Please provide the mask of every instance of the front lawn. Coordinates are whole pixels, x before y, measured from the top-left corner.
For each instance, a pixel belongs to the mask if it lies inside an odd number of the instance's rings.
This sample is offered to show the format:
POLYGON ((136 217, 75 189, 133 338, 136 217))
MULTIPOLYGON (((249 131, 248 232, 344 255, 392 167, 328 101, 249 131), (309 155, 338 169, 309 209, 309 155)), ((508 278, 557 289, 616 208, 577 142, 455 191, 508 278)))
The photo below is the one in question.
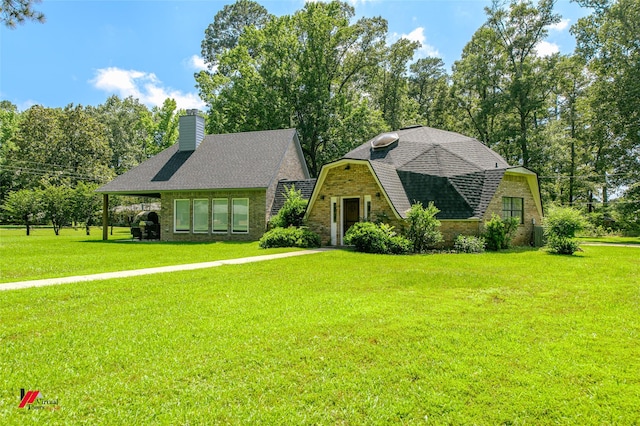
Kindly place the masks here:
POLYGON ((580 237, 577 239, 581 242, 590 243, 620 244, 627 244, 640 245, 640 237, 623 237, 617 236, 595 237, 588 237, 580 237))
POLYGON ((132 240, 129 228, 117 228, 108 241, 102 241, 102 229, 94 228, 91 236, 86 236, 84 229, 63 228, 57 237, 51 229, 34 229, 28 238, 23 229, 0 229, 0 283, 88 274, 201 262, 279 253, 299 249, 274 249, 264 250, 259 248, 257 242, 180 243, 163 243, 156 241, 142 241, 132 240))
POLYGON ((0 424, 46 423, 81 424, 462 424, 637 424, 640 420, 640 277, 639 248, 584 247, 584 252, 570 258, 531 250, 471 255, 385 256, 336 251, 301 257, 172 274, 0 292, 0 424), (57 399, 58 411, 18 409, 20 388, 40 390, 46 399, 57 399))

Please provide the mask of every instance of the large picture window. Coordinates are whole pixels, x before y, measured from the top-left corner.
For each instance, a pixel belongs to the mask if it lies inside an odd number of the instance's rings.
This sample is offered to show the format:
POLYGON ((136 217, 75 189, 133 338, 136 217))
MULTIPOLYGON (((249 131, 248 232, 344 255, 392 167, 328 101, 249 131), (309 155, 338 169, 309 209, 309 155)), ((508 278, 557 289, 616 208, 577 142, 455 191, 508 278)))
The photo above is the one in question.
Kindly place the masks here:
POLYGON ((174 202, 174 232, 190 232, 190 200, 186 199, 175 199, 174 202))
POLYGON ((245 198, 239 199, 232 199, 232 232, 237 233, 248 233, 249 229, 249 199, 245 198))
POLYGON ((524 219, 523 198, 513 197, 503 197, 503 213, 502 215, 503 219, 514 217, 517 218, 520 224, 524 224, 524 219))
POLYGON ((226 233, 228 230, 228 199, 224 198, 218 199, 212 199, 212 231, 216 233, 226 233))
POLYGON ((193 233, 207 233, 209 229, 209 199, 194 199, 193 204, 193 233))

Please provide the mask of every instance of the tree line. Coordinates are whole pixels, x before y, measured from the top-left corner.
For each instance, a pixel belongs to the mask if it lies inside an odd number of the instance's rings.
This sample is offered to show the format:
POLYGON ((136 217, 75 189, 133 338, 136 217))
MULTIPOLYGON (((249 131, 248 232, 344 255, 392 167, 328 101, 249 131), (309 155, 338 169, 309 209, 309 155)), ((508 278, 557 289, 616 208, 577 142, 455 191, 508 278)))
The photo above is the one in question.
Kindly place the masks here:
MULTIPOLYGON (((537 49, 561 18, 554 10, 554 0, 494 1, 485 9, 486 21, 471 38, 449 71, 437 57, 417 58, 419 43, 402 38, 390 44, 387 22, 383 17, 355 19, 355 9, 345 2, 308 2, 292 15, 274 16, 253 0, 241 0, 223 7, 205 30, 200 50, 208 68, 194 75, 200 96, 207 105, 207 133, 223 133, 296 127, 311 174, 317 176, 322 165, 336 159, 377 134, 417 123, 473 136, 502 155, 512 165, 523 165, 539 174, 544 204, 559 204, 579 207, 590 213, 598 224, 640 229, 640 42, 640 0, 575 0, 591 10, 570 28, 577 42, 574 54, 542 56, 537 49)), ((15 190, 41 188, 47 183, 75 188, 79 182, 105 182, 175 142, 177 133, 175 101, 167 100, 163 107, 150 110, 131 97, 123 100, 114 96, 98 107, 68 106, 59 110, 35 106, 21 113, 4 100, 0 106, 1 121, 0 196, 2 200, 15 190)))

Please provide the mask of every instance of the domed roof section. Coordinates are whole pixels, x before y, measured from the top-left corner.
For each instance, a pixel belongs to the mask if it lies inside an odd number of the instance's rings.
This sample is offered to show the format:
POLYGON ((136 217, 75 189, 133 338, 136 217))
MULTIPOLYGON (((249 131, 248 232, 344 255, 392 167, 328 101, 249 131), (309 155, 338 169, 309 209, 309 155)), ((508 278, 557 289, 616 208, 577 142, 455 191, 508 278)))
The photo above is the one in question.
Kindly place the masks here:
POLYGON ((398 170, 444 177, 448 177, 488 170, 505 169, 511 166, 498 154, 475 139, 458 133, 428 127, 416 126, 399 130, 393 133, 382 134, 349 152, 342 158, 351 159, 357 159, 383 162, 392 165, 398 170), (398 135, 397 142, 393 140, 386 146, 378 146, 374 149, 374 143, 379 144, 379 140, 396 139, 390 137, 398 135))

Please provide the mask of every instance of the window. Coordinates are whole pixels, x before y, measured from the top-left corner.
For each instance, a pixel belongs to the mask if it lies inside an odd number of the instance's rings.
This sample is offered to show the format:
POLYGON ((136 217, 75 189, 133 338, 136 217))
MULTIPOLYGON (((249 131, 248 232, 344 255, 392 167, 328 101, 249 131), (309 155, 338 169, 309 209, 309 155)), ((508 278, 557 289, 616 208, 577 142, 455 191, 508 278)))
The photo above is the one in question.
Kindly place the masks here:
POLYGON ((228 230, 228 199, 224 198, 218 199, 213 199, 212 204, 212 212, 213 216, 212 231, 215 233, 226 233, 228 230))
POLYGON ((523 198, 511 197, 503 197, 503 213, 502 215, 503 219, 514 217, 518 218, 520 225, 524 223, 523 198))
POLYGON ((209 228, 209 199, 194 199, 193 204, 193 233, 204 233, 208 232, 209 228))
POLYGON ((232 199, 232 232, 237 233, 248 233, 249 229, 249 199, 244 198, 242 199, 232 199))
POLYGON ((190 232, 190 200, 186 199, 175 199, 174 202, 174 232, 190 232))
POLYGON ((372 205, 371 196, 369 195, 365 195, 364 198, 365 202, 364 211, 364 219, 367 220, 371 220, 371 213, 372 205))

